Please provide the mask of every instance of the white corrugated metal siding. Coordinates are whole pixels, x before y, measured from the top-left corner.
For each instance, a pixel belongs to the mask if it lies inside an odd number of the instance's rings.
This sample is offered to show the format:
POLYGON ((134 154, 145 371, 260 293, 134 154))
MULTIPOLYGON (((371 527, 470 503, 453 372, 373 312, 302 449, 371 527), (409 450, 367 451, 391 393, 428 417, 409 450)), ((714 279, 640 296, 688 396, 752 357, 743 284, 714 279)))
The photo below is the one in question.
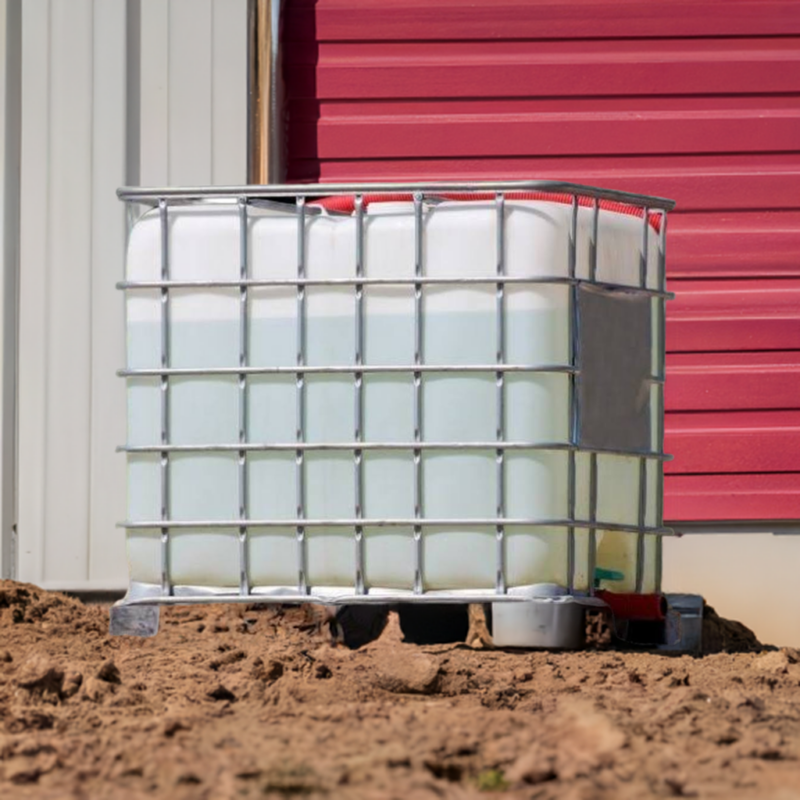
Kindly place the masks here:
POLYGON ((126 583, 123 533, 114 526, 125 514, 124 460, 114 450, 125 438, 124 386, 114 373, 124 362, 122 299, 113 286, 122 274, 126 215, 114 192, 122 183, 165 184, 243 183, 246 166, 246 0, 71 0, 25 0, 22 12, 22 56, 19 383, 18 578, 49 587, 83 589, 122 588, 126 583))
POLYGON ((20 49, 21 8, 20 3, 0 0, 0 114, 6 123, 0 126, 0 249, 2 268, 0 272, 0 577, 10 573, 15 562, 16 476, 15 466, 16 452, 16 348, 19 203, 19 159, 20 49))

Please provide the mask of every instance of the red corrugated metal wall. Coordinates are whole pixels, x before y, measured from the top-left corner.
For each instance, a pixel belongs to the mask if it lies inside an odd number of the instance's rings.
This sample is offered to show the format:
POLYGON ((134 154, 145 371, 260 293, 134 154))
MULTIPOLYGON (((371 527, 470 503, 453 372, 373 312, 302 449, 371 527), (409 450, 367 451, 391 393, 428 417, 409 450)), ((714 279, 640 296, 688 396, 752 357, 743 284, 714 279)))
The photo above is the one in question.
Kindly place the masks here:
POLYGON ((667 472, 665 513, 669 520, 800 519, 800 3, 796 0, 676 0, 663 4, 629 0, 288 0, 284 21, 284 52, 289 118, 289 177, 291 181, 446 178, 557 178, 670 197, 679 201, 668 232, 669 287, 678 294, 668 311, 667 449, 676 455, 667 472))

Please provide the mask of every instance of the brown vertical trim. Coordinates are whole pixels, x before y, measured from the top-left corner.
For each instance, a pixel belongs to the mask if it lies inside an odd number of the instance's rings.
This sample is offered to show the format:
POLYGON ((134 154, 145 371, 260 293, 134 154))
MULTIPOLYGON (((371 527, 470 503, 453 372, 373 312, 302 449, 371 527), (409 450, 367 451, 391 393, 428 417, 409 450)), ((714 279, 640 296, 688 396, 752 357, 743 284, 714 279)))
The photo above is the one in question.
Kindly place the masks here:
POLYGON ((280 93, 279 40, 280 0, 248 0, 248 182, 253 185, 262 185, 281 182, 283 178, 283 155, 282 151, 283 115, 280 93))

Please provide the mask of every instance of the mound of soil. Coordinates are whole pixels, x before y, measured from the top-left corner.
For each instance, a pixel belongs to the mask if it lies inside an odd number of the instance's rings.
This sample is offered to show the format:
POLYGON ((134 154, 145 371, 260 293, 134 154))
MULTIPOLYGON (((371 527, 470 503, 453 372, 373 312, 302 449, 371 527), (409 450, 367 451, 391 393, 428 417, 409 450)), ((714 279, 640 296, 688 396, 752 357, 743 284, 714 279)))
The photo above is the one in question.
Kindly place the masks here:
POLYGON ((710 605, 704 605, 702 638, 704 654, 724 652, 753 652, 763 650, 764 646, 759 641, 754 632, 741 623, 720 617, 710 605))
POLYGON ((705 620, 720 646, 753 652, 719 653, 698 658, 608 650, 602 619, 589 619, 598 647, 575 653, 475 651, 462 644, 416 645, 404 641, 398 616, 392 612, 378 639, 355 650, 333 643, 323 615, 314 609, 227 605, 163 609, 160 635, 150 640, 108 637, 108 610, 19 583, 0 582, 0 797, 17 798, 475 798, 491 793, 514 798, 757 797, 778 800, 800 797, 800 654, 790 649, 761 649, 752 633, 709 612, 705 620))

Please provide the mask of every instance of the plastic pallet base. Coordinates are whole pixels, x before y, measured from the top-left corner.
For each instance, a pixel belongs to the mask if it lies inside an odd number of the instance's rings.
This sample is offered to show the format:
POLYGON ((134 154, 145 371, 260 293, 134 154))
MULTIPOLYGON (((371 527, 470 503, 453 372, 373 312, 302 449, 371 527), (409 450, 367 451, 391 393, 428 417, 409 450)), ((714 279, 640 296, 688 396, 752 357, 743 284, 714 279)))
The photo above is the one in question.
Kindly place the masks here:
MULTIPOLYGON (((614 641, 622 647, 639 647, 658 651, 682 653, 699 653, 702 647, 703 599, 701 595, 683 594, 667 594, 668 612, 665 620, 660 622, 629 620, 616 620, 614 641)), ((110 623, 110 635, 124 635, 142 637, 153 637, 159 632, 160 605, 140 605, 130 606, 118 604, 111 608, 110 623)), ((364 613, 382 615, 389 607, 365 608, 364 613)))

